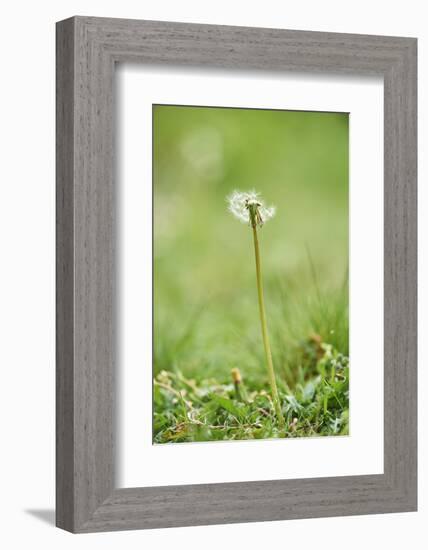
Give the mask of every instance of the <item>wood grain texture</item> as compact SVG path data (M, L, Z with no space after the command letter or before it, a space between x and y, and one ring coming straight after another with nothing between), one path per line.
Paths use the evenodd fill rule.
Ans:
M59 24L56 39L56 60L57 64L56 81L57 106L56 111L56 288L56 474L56 517L57 525L65 529L72 530L74 525L74 440L73 433L74 411L74 351L73 347L74 321L73 301L74 293L74 280L73 276L74 256L73 230L74 222L74 166L74 24L70 22L66 24Z
M287 519L294 518L410 511L416 510L417 491L416 348L416 39L391 37L79 17L57 23L57 525L72 532L84 532ZM115 62L193 66L252 71L306 71L383 75L385 92L385 179L384 368L384 437L385 463L383 475L123 489L114 488L115 432L114 408L115 386L115 207L113 101Z

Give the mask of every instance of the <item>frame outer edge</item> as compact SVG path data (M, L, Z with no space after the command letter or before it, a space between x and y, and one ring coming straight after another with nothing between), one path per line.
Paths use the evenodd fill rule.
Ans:
M386 415L384 420L385 432L385 473L392 489L396 491L402 503L402 511L417 511L417 290L417 126L416 115L417 93L417 41L408 38L400 59L385 73L385 193L384 214L385 232L385 280L384 343L385 371L384 394Z
M114 489L115 424L114 418L115 302L115 273L114 260L115 238L115 210L113 156L113 74L114 64L91 27L81 18L76 17L75 22L74 137L74 281L74 443L74 532L81 531L104 501L110 497Z
M74 18L57 23L56 28L56 215L56 526L70 531L74 530L74 381L74 211L73 207L74 197L74 125L75 99L74 95L75 27Z

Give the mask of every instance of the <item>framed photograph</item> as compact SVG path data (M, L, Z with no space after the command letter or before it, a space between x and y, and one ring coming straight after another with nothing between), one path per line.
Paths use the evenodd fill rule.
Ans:
M416 236L417 224L416 38L407 38L82 17L74 17L57 23L57 526L74 533L410 511L417 508Z

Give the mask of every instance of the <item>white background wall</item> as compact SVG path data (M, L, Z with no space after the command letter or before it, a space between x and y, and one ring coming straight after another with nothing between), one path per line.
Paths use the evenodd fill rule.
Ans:
M417 36L419 40L419 94L420 268L420 335L427 333L426 298L427 261L424 237L428 228L422 216L427 207L427 141L428 107L427 56L428 30L423 2L415 0L405 2L356 0L275 2L271 0L260 2L221 0L206 2L199 0L137 1L125 0L70 0L66 2L47 0L36 2L15 0L2 5L0 37L1 44L0 129L1 143L0 180L0 361L2 376L0 388L0 516L1 520L0 539L3 548L33 547L46 549L91 548L175 548L179 549L233 547L252 549L272 547L283 548L352 549L384 547L391 549L423 547L426 541L428 482L425 468L420 467L419 513L252 524L72 536L53 527L54 486L54 92L54 22L72 15L89 15L346 32ZM420 434L419 445L421 466L428 461L426 429L428 412L426 393L427 375L423 368L428 358L427 349L421 335L420 358Z

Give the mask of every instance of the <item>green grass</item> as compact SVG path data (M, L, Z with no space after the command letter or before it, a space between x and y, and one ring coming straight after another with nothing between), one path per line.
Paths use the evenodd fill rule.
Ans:
M254 438L344 435L348 433L348 154L348 116L335 113L308 113L172 107L154 107L154 443ZM274 364L287 429L280 434L273 413L260 328L251 228L241 225L228 213L225 198L235 188L246 190L254 188L261 192L267 203L277 205L277 216L259 231L267 317ZM238 395L231 376L232 368L238 368L243 380Z
M254 379L233 384L232 379L219 381L215 378L203 380L187 379L178 368L173 371L162 371L155 377L154 392L154 443L227 440L260 439L275 437L287 437L348 435L349 381L348 358L326 344L319 345L313 340L309 340L301 350L307 365L311 365L312 374L307 380L303 375L292 391L284 382L279 391L286 426L283 430L279 428L268 386Z
M286 430L281 431L277 425L267 377L257 315L257 303L253 304L254 330L245 338L235 331L230 347L216 346L202 350L197 347L197 342L202 336L198 331L204 324L204 311L198 311L172 340L172 330L168 331L168 343L163 346L164 354L156 347L156 374L154 384L154 443L283 437L348 435L349 395L348 323L347 277L340 288L329 295L320 295L316 289L308 291L307 302L301 303L293 299L293 285L289 282L271 285L272 344L282 410L286 421ZM233 382L230 369L238 367L243 380L237 387ZM165 337L156 340L164 344Z

